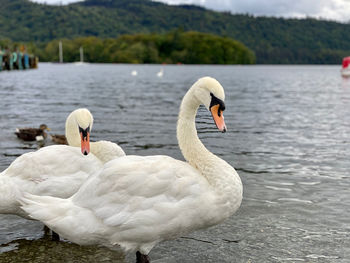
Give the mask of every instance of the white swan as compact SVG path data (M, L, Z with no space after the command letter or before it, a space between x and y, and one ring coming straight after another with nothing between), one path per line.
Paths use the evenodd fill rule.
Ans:
M72 112L67 118L65 128L68 145L77 147L81 147L82 153L86 156L90 151L98 158L104 163L105 163L117 157L125 156L125 153L121 147L116 144L109 141L90 142L90 132L92 128L93 124L93 117L89 110L85 108L81 108ZM77 127L77 123L80 123L82 126Z
M93 118L90 112L86 109L79 109L74 111L67 117L66 124L66 136L71 146L63 145L54 145L42 148L37 151L24 154L13 161L7 169L0 173L0 213L5 214L13 214L28 218L27 214L21 209L19 204L16 199L16 194L23 191L39 195L49 195L63 198L67 198L74 194L80 187L87 177L101 169L106 161L125 154L119 146L110 142L103 141L91 143L91 153L87 156L83 156L81 152L88 155L89 149L89 136L93 122Z
M177 136L180 148L187 162L180 161L167 156L125 156L108 162L98 174L91 176L75 195L68 199L64 199L26 194L21 198L23 209L36 219L40 220L64 237L73 242L83 245L103 245L109 247L119 245L126 250L136 251L137 262L149 262L148 253L157 243L168 239L172 239L191 231L212 226L221 222L230 216L239 208L242 198L242 183L234 168L226 162L207 150L198 138L195 125L195 118L197 110L200 104L204 104L211 112L219 130L225 132L226 128L223 117L224 103L224 91L219 82L212 78L206 77L200 79L192 86L183 99L180 109L177 127Z

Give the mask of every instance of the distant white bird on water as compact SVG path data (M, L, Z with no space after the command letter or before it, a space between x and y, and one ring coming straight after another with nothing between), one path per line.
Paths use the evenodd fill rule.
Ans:
M195 124L195 119L198 108L202 103L210 111L218 129L224 133L226 129L223 114L225 108L224 101L224 90L218 81L209 77L200 79L191 87L182 100L177 126L177 136L180 149L187 162L180 161L164 155L152 156L128 156L117 158L105 164L102 170L89 178L82 186L77 193L70 198L64 199L26 194L21 198L22 208L34 218L43 222L66 239L81 245L103 245L112 248L119 245L127 251L136 251L137 262L143 263L149 262L148 254L155 245L164 240L173 239L193 231L209 227L220 223L232 215L240 206L242 199L242 184L239 176L231 165L206 149L198 137Z
M164 71L162 67L159 72L157 74L158 77L161 78L163 77Z
M131 73L132 76L137 76L138 74L139 73L135 70L134 69Z

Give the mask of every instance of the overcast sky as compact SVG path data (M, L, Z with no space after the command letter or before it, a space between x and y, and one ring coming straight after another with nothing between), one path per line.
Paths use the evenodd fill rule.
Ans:
M222 11L229 11L233 13L247 13L260 16L262 15L284 17L297 17L302 18L307 16L340 21L346 22L350 21L350 0L158 0L156 1L172 4L196 4L211 9ZM33 2L59 3L65 4L80 1L78 0L32 0Z

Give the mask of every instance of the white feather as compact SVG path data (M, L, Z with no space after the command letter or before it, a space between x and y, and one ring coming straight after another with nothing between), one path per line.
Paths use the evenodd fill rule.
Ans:
M44 137L41 135L35 137L36 141L40 141L38 142L43 141L44 141Z

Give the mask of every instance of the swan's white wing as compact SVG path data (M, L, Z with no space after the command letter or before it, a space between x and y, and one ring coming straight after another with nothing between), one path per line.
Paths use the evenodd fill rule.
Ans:
M210 223L210 217L206 208L211 206L215 199L211 188L204 177L196 170L188 164L166 156L127 156L113 160L106 164L100 174L89 179L72 198L72 202L77 206L90 210L98 219L102 221L105 227L112 227L115 235L109 239L117 243L126 242L138 242L164 239L179 235L188 228L195 229Z
M118 157L125 156L125 153L121 147L115 143L108 141L100 141L96 142L92 142L91 145L91 153L92 153L104 163L106 163L111 160Z
M43 195L48 195L60 197L68 197L75 193L86 179L90 175L102 168L102 162L92 155L84 156L78 147L74 147L63 145L55 145L42 148L37 151L24 154L16 159L2 174L6 176L13 177L22 181L22 185L17 186L24 191L28 191L32 193ZM25 189L26 183L27 183L34 187L29 189Z

